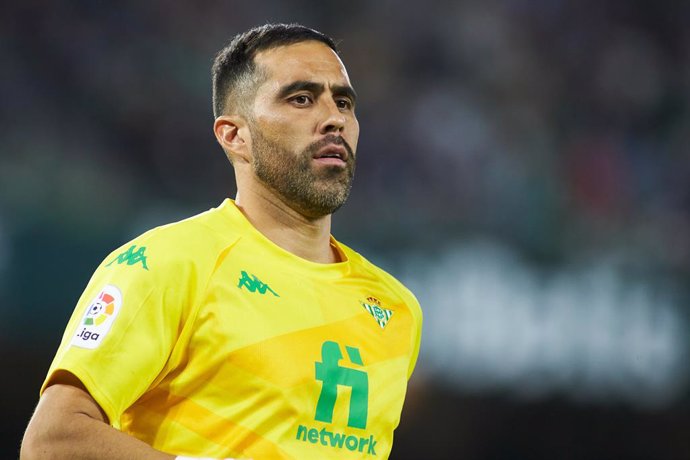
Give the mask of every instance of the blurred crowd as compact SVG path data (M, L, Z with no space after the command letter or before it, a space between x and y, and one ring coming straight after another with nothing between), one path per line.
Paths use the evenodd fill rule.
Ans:
M429 272L438 263L464 274L496 252L469 250L480 240L519 255L516 271L489 279L502 283L524 275L607 265L627 290L641 282L649 291L670 290L673 301L663 301L663 313L634 316L644 331L655 331L660 316L674 328L690 314L690 91L690 2L675 1L556 0L383 1L311 2L306 0L254 2L77 1L56 3L30 0L4 4L0 25L0 344L38 358L31 389L35 392L74 303L94 267L113 248L147 228L205 210L234 194L232 170L212 136L210 65L215 54L233 34L264 22L301 22L335 37L359 97L358 111L361 127L357 174L351 200L335 217L335 236L388 264L390 270L414 285L416 259ZM419 296L433 330L424 330L431 340L425 356L432 360L445 338L469 329L452 326L483 310L482 295L468 295L473 307L417 283ZM651 353L672 368L669 386L685 381L676 365L687 356L687 342L676 332L660 336L675 355ZM516 458L500 450L475 450L475 458ZM688 401L688 388L674 389L675 401ZM627 302L619 299L610 307L625 317ZM668 445L657 458L680 458ZM460 347L458 356L484 359ZM500 272L502 256L487 264ZM624 355L628 343L623 338L615 346ZM462 387L470 394L485 381ZM553 283L549 277L536 277L532 283ZM589 315L586 324L596 324L599 317ZM31 409L11 408L20 415Z
M682 2L541 1L507 0L456 2L350 2L346 5L271 2L248 5L231 2L177 3L156 1L119 3L73 2L56 8L35 0L10 5L2 20L3 104L1 213L9 228L36 213L52 212L98 230L91 211L103 204L97 191L112 191L107 202L113 219L139 212L141 202L151 200L198 205L220 191L232 193L231 174L210 134L209 65L215 51L235 32L257 22L280 19L314 23L341 42L342 54L361 97L362 144L353 214L367 208L377 224L416 244L436 244L438 234L451 239L466 233L490 234L544 260L608 256L639 270L690 271L690 109L690 33L685 25L690 7ZM353 224L347 231L364 240L371 229Z

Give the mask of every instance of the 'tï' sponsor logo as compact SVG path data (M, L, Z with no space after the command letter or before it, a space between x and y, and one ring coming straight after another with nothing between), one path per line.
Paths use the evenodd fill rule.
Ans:
M339 388L343 390L342 395L345 387L350 389L349 395L339 399L350 402L347 423L347 427L366 430L368 414L369 384L368 374L365 370L356 368L364 366L359 348L348 346L344 347L351 366L357 367L343 366L339 363L344 359L341 346L333 341L327 341L322 344L321 353L321 361L315 362L315 378L322 382L321 391L316 405L315 421L332 425L334 409L339 395ZM300 424L297 429L296 439L300 441L338 449L345 449L363 454L377 456L376 447L378 442L372 434L366 433L362 435L339 431L326 426L312 427Z

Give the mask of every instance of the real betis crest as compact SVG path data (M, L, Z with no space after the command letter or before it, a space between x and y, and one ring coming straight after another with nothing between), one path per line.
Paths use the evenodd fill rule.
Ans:
M386 309L381 307L381 302L377 298L373 297L368 297L365 302L361 302L362 306L369 312L383 330L393 314L393 310Z

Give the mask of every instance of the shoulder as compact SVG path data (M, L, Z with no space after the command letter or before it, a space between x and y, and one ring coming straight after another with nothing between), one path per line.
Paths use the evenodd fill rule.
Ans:
M383 269L374 264L357 252L346 246L339 243L340 247L344 252L357 272L361 276L368 277L370 280L385 286L387 291L393 293L398 297L398 301L405 306L411 318L410 329L409 327L410 359L407 374L408 378L411 376L416 364L419 352L421 340L423 317L422 310L418 301L414 294L396 278Z
M213 266L219 255L232 246L241 238L241 232L233 226L232 221L225 216L220 206L182 220L153 228L127 242L110 253L104 262L105 265L139 264L149 270L154 267L161 268L169 268L182 265L207 266Z
M380 267L370 261L358 252L339 242L337 242L350 261L361 273L365 273L372 278L385 285L392 291L396 292L410 309L412 314L421 321L421 310L420 305L415 295L401 282L395 277Z

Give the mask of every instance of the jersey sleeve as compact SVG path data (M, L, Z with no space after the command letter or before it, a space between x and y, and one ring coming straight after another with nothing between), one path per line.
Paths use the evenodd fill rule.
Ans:
M193 310L198 283L193 265L169 257L176 251L159 241L143 236L114 252L104 260L92 277L77 304L63 336L61 343L41 389L42 394L57 370L69 371L79 379L107 415L111 424L119 429L121 414L150 387L165 376L166 366L187 321Z

